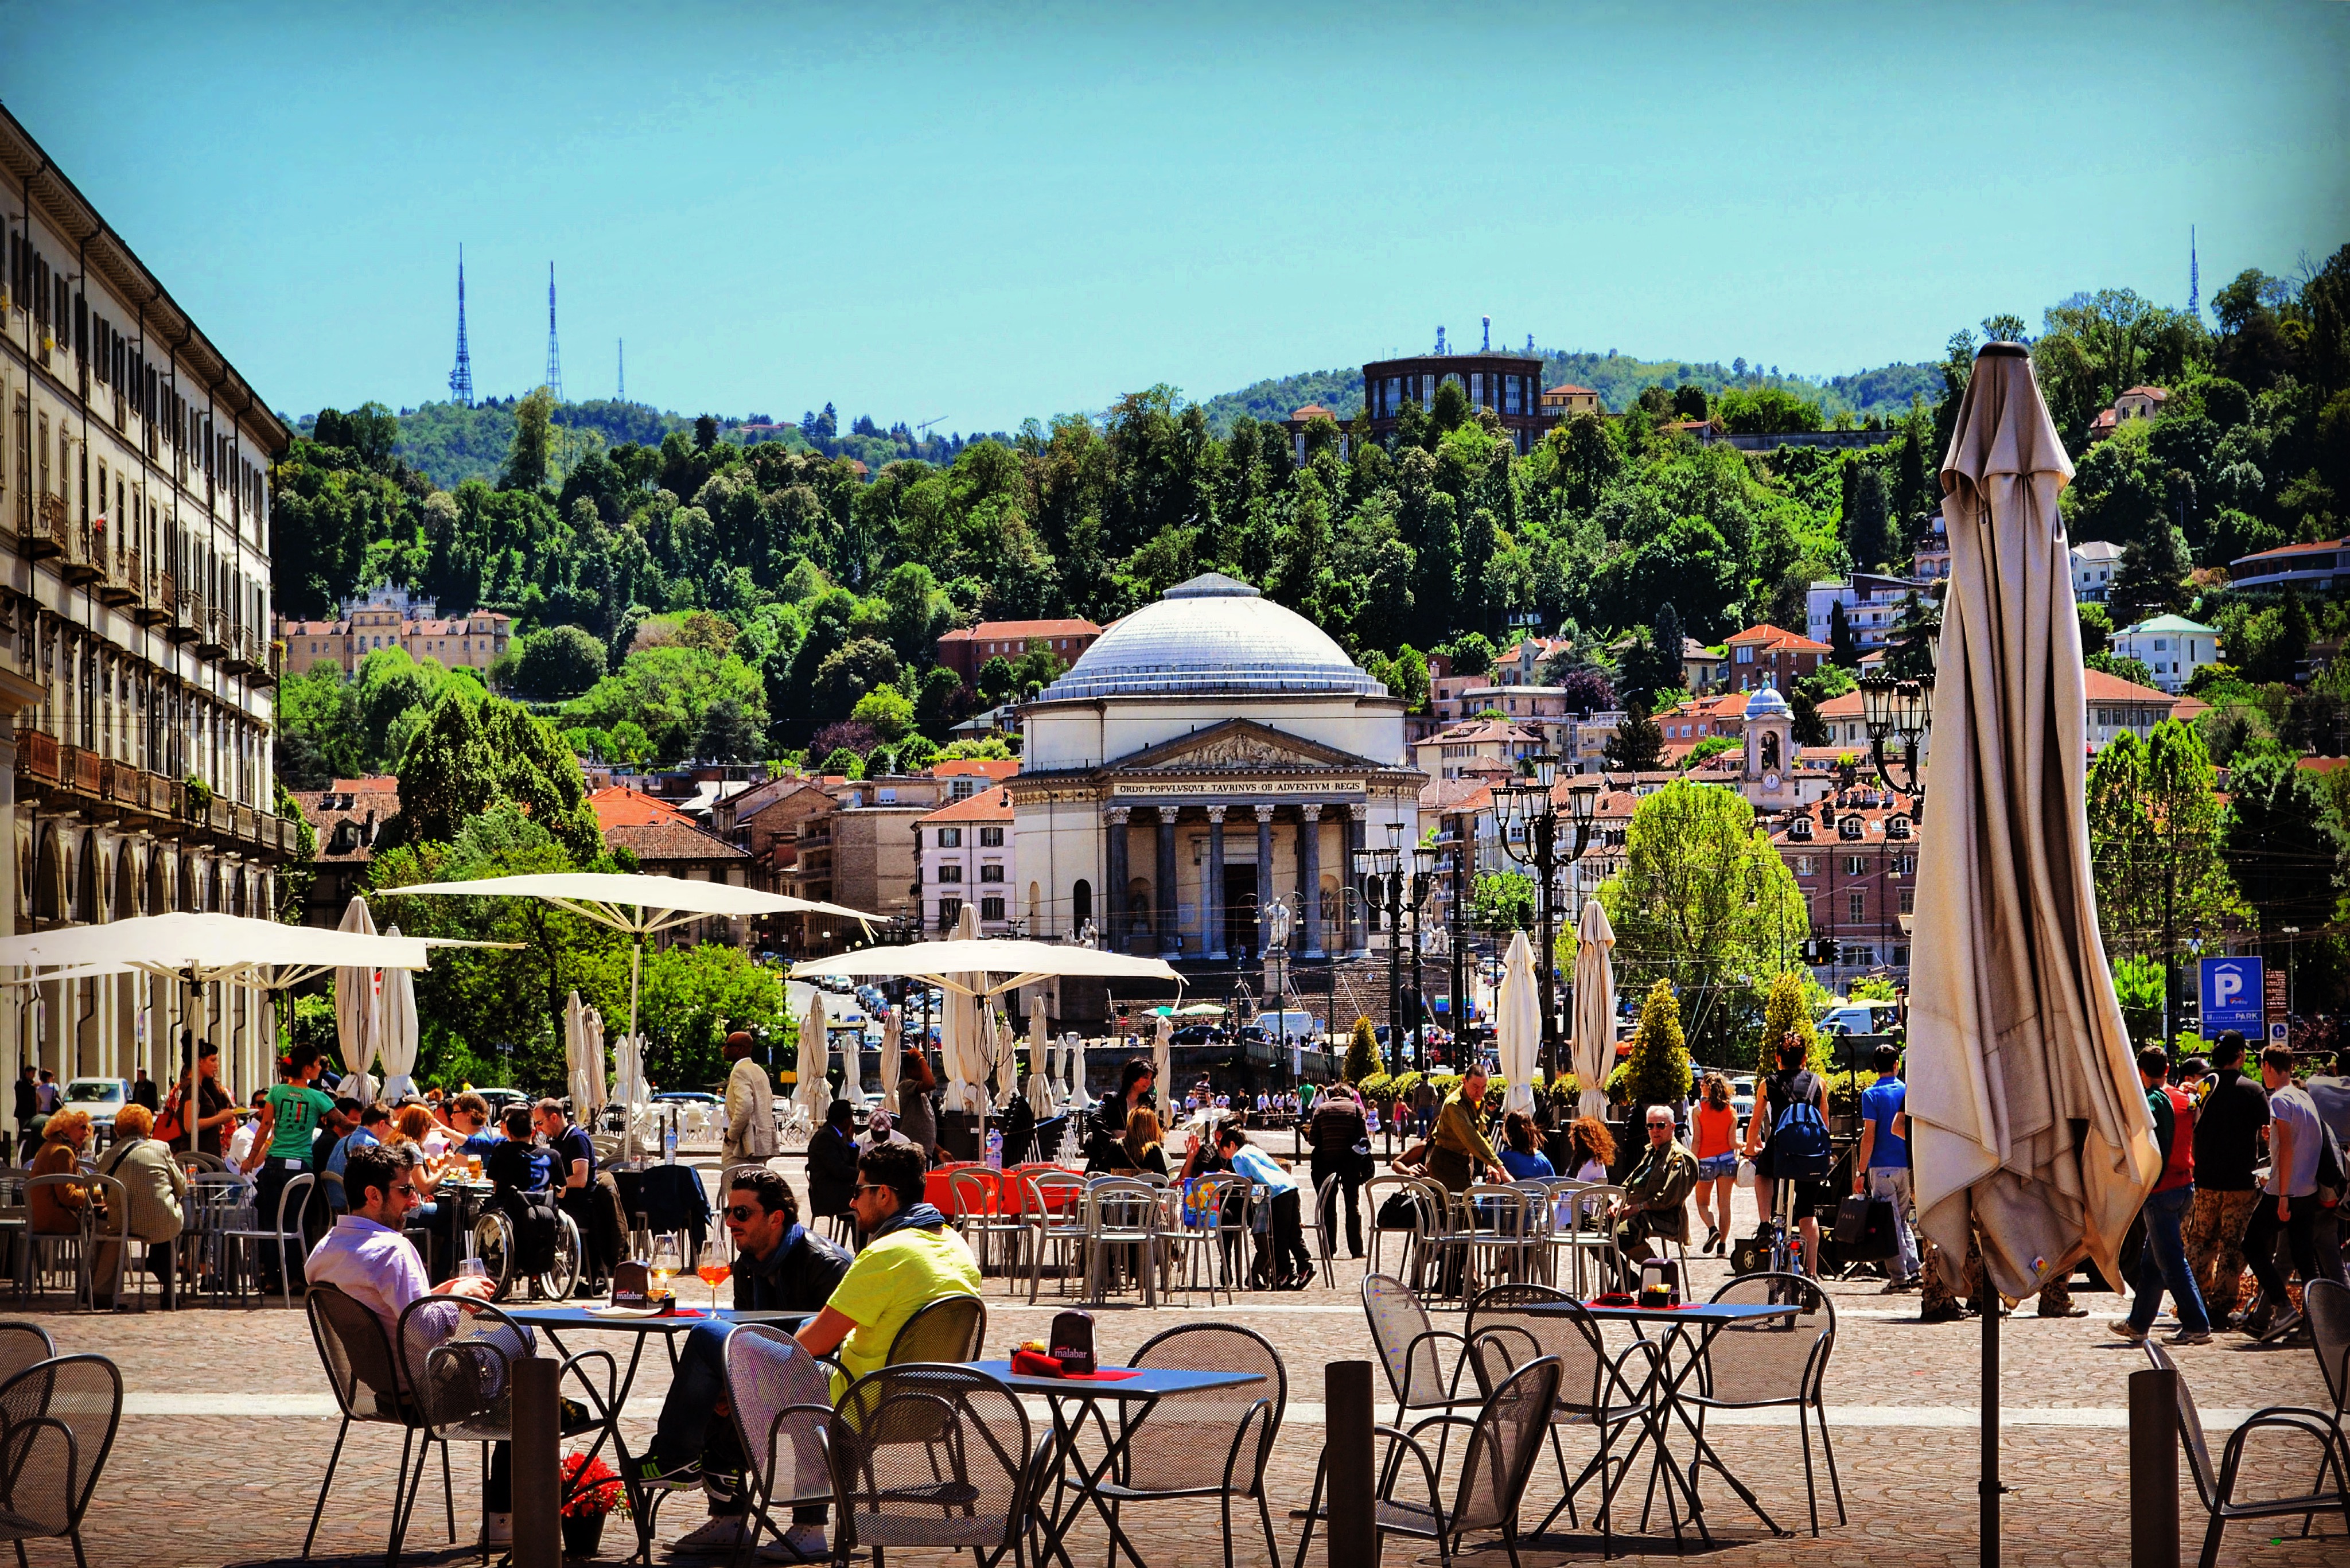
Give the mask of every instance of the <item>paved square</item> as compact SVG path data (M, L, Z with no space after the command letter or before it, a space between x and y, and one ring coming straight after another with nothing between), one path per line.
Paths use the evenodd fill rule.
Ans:
M93 1565L247 1564L296 1560L337 1423L303 1317L276 1307L103 1315L34 1311L64 1351L101 1351L122 1366L130 1411L87 1527ZM1886 1568L1894 1563L1974 1564L1979 1331L1976 1324L1919 1324L1915 1295L1881 1296L1874 1282L1831 1284L1839 1326L1827 1383L1830 1431L1850 1522L1838 1526L1825 1474L1821 1475L1822 1535L1808 1534L1804 1469L1791 1415L1708 1427L1722 1453L1781 1522L1805 1532L1773 1542L1717 1480L1701 1489L1718 1542L1706 1560L1727 1564L1802 1562ZM2126 1377L2145 1358L2105 1332L2117 1298L2081 1292L2088 1319L2038 1320L2028 1303L2002 1326L2007 1564L2127 1563ZM1276 1529L1287 1568L1320 1447L1323 1366L1374 1354L1357 1296L1363 1265L1340 1262L1336 1284L1278 1296L1242 1294L1236 1307L1111 1305L1100 1313L1101 1345L1112 1359L1172 1323L1213 1315L1264 1333L1288 1363L1290 1407L1271 1471ZM2324 1386L2309 1352L2253 1352L2232 1334L2177 1356L2215 1435L2247 1409L2279 1402L2324 1406ZM381 1430L359 1429L348 1446L320 1538L320 1561L381 1561L397 1444ZM2222 1542L2224 1564L2350 1564L2350 1537L2336 1516L2302 1540L2298 1520L2233 1528ZM1125 1517L1148 1562L1167 1568L1221 1561L1211 1502L1130 1511ZM990 1276L988 1344L993 1353L1045 1327L1055 1303L1050 1279L1036 1307ZM646 1438L669 1376L664 1358L650 1349L624 1425L633 1444ZM1599 1560L1596 1534L1565 1531L1521 1549L1526 1568ZM436 1478L418 1505L416 1561L452 1560ZM2256 1487L2305 1488L2315 1470L2314 1449L2264 1451ZM460 1452L453 1479L461 1537L479 1521L477 1462ZM664 1542L701 1522L700 1499L685 1495L662 1510ZM1529 1490L1528 1521L1548 1511L1559 1484L1546 1459ZM1660 1503L1651 1536L1630 1560L1663 1563L1673 1556ZM1074 1560L1101 1559L1107 1539L1097 1524L1075 1532ZM2189 1491L2182 1511L2186 1560L2194 1561L2204 1522ZM1388 1563L1436 1562L1434 1549L1395 1539ZM1696 1293L1710 1293L1728 1269L1711 1258L1694 1265ZM1475 1537L1472 1562L1506 1563L1496 1537ZM1263 1543L1253 1530L1239 1541L1238 1563L1260 1563ZM62 1542L32 1547L34 1563L70 1563ZM619 1561L627 1527L617 1520L607 1532L605 1558ZM1569 1428L1565 1452L1578 1468L1590 1442ZM911 1566L951 1559L892 1552Z

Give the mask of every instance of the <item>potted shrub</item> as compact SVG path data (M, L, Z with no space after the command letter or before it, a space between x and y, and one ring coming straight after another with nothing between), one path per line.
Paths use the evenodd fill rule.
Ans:
M561 1528L565 1557L588 1559L598 1555L606 1518L616 1512L625 1516L629 1512L625 1489L618 1475L600 1459L590 1459L585 1452L576 1451L563 1458L562 1480L566 1499L561 1509Z

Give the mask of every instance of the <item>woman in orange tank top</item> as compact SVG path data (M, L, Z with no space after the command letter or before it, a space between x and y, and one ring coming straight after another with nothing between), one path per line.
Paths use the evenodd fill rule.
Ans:
M1718 1071L1706 1074L1700 1101L1693 1114L1695 1153L1699 1162L1699 1178L1695 1189L1698 1214L1708 1225L1708 1235L1700 1251L1724 1251L1730 1229L1730 1204L1737 1169L1736 1117L1728 1080Z

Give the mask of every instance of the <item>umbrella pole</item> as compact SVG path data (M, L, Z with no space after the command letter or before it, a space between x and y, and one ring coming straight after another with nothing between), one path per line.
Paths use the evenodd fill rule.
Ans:
M1989 1299L1982 1303L1981 1337L1981 1439L1979 1519L1981 1568L1999 1568L2001 1562L2001 1497L2005 1490L2000 1480L2000 1367L1999 1324L2002 1303L1999 1291L1985 1279Z
M642 933L633 935L631 956L629 1038L639 1051L639 1075L641 1082L643 1064L642 1042L637 1040L639 971L642 948ZM638 1147L632 1110L624 1116L624 1156L632 1161L638 1155Z

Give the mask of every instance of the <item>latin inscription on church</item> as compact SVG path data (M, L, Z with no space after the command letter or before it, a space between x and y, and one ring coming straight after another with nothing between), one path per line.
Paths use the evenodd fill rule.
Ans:
M1113 782L1111 792L1113 798L1225 797L1274 796L1287 798L1366 794L1368 786L1363 778L1267 779L1260 778L1226 778L1212 780L1120 779Z

